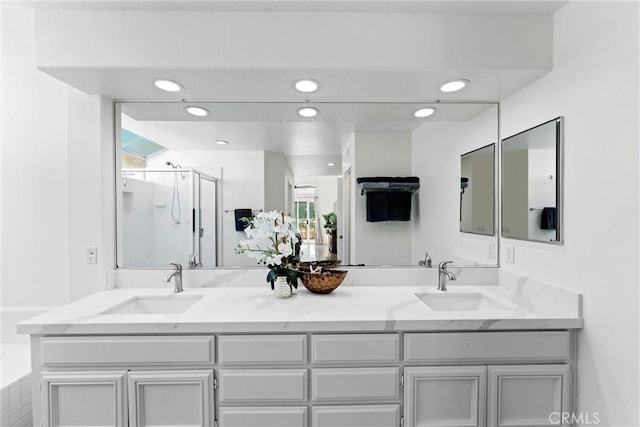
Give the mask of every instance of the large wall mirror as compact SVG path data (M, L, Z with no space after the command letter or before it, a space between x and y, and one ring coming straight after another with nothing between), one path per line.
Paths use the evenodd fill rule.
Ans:
M494 236L495 204L495 144L489 145L461 155L460 203L460 232Z
M311 104L296 102L117 102L116 144L117 268L166 268L169 262L180 262L185 268L256 267L255 260L234 251L245 235L237 219L264 210L278 210L296 218L302 239L302 260L340 259L344 265L416 266L428 251L434 262L453 259L457 265L496 266L495 203L496 186L492 167L496 154L491 143L498 140L498 104L478 102L315 102ZM373 222L367 220L367 197L360 190L356 179L364 177L417 177L421 188L412 190L410 209L402 218ZM473 197L472 234L460 229L460 177L465 174L473 175L462 204ZM318 114L313 117L301 117L299 108L312 105ZM431 115L414 113L430 107Z
M563 117L559 117L502 140L502 237L556 244L563 244L562 216Z

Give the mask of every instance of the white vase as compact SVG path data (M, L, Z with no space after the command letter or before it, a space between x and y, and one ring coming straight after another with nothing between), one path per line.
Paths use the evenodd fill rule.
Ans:
M277 298L287 298L291 297L292 293L291 286L287 281L286 276L278 276L274 283L274 296Z

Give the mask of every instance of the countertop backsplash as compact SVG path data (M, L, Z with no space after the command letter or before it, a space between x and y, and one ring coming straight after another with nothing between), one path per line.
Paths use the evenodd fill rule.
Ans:
M342 268L338 269L347 269L349 273L341 286L432 286L437 287L438 279L438 273L437 268L428 269L420 267L372 267ZM183 287L188 288L239 287L267 286L266 280L267 268L222 268L205 270L183 270ZM162 279L173 270L146 270L120 269L111 271L108 278L108 289L123 288L145 288L172 287L172 284L164 283ZM462 267L451 266L449 269L457 276L457 281L449 281L449 286L472 285L498 285L498 268Z

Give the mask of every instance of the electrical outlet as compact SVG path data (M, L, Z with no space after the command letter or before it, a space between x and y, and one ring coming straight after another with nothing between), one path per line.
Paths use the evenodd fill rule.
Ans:
M87 246L86 249L86 263L89 264L97 264L97 247L95 246Z
M515 264L515 246L511 245L507 245L505 248L505 261L506 263Z

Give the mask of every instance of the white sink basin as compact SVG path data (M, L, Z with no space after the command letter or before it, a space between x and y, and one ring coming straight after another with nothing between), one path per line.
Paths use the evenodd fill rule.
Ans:
M471 292L463 293L441 292L439 293L431 293L415 294L421 301L434 311L496 311L513 310L517 307L511 304L498 301L484 294Z
M136 296L100 313L101 314L179 314L184 312L202 298L202 295L194 296L184 296L171 295L167 296Z

